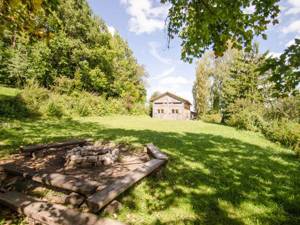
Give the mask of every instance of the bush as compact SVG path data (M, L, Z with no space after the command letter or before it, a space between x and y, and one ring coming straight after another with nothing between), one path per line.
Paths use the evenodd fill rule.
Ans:
M33 114L27 107L20 96L15 96L17 97L5 98L0 99L0 115L5 117L16 118L21 117L25 117L29 116Z
M201 121L202 120L206 122L213 123L220 123L222 118L220 113L209 113L204 115L201 117Z
M122 99L112 98L108 98L108 99L103 96L98 96L88 92L80 91L72 91L71 94L61 94L65 91L69 93L65 88L63 92L60 88L55 91L55 88L51 91L34 84L29 84L21 93L19 97L23 101L27 108L31 111L44 116L52 116L56 117L67 116L102 116L116 114L145 114L145 107L141 103L133 104L133 107L128 111L124 105L125 104ZM10 107L3 113L9 113L15 109ZM16 104L12 101L12 105Z
M262 129L262 133L270 140L276 142L278 142L293 149L296 153L296 154L300 155L300 124L295 122L293 122L287 119L283 119L279 121L273 121L265 124L263 128Z
M61 106L54 102L49 102L46 108L45 113L48 116L58 117L62 117L64 115L63 110L63 108Z
M238 99L233 103L229 105L228 110L230 117L224 122L230 126L234 126L243 129L254 131L259 131L261 127L264 122L263 115L264 111L264 107L259 103L254 104L248 100L246 99Z
M266 109L265 117L269 120L279 120L283 118L285 118L289 120L295 121L299 123L300 121L300 109L299 111L300 105L300 96L299 94L295 96L291 96L283 98L276 99L275 101L270 103Z

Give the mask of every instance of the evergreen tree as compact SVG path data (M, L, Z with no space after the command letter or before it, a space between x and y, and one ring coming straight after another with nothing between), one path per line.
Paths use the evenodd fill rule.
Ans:
M250 53L243 52L234 62L231 68L231 70L228 78L224 81L222 93L222 99L221 106L223 115L222 120L224 122L231 116L229 108L235 104L237 100L243 99L247 99L248 103L254 105L263 102L264 98L262 89L264 88L263 84L264 82L263 78L260 73L257 69L263 62L263 58L258 54L258 46L255 45Z

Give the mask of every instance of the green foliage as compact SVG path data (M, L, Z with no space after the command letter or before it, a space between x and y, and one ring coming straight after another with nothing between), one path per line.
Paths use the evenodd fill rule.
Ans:
M220 113L216 112L208 112L208 113L202 116L201 119L201 120L206 122L219 124L221 122L222 116Z
M225 122L230 117L231 113L229 108L237 101L241 99L247 99L248 103L253 105L260 104L263 100L264 87L268 84L264 82L264 79L261 74L257 70L258 66L263 62L263 58L258 55L258 49L254 49L249 53L241 53L239 57L235 59L227 78L224 80L222 92L222 110L223 116L222 121Z
M263 134L269 139L275 142L278 142L286 146L288 146L294 150L299 157L300 155L300 124L289 120L287 119L284 119L280 120L274 120L267 123L265 123L265 125L262 129Z
M69 89L65 90L64 82L69 82L70 80L63 79L59 81L61 85L57 85L51 90L39 87L36 83L26 86L26 88L16 97L22 99L22 103L30 112L34 112L37 115L53 117L72 116L100 116L116 114L145 114L145 108L143 103L134 103L130 108L126 108L127 104L122 98L108 98L81 91L75 91L69 92ZM5 110L2 114L6 115L11 111L16 110L14 104L17 104L14 99L9 106L9 111Z
M265 31L269 23L275 24L278 23L277 17L279 13L279 0L237 0L233 1L215 0L208 1L198 0L183 0L179 1L169 0L160 0L164 3L170 3L171 7L168 14L168 25L167 29L169 38L172 39L177 35L182 39L182 59L188 61L192 61L193 57L200 57L211 46L217 56L221 56L226 50L228 41L232 41L234 47L240 48L247 47L250 51L252 41L255 36L260 35L266 39ZM253 7L254 11L249 13L249 7Z
M238 99L232 103L230 103L227 109L227 113L231 116L226 120L226 124L242 129L244 129L254 131L260 131L260 129L264 121L263 117L264 109L263 105L260 103L253 104L249 99L245 98L240 98L242 99Z
M9 34L1 39L0 48L0 82L9 85L23 87L32 79L41 86L49 89L56 85L61 85L57 88L60 92L69 93L74 89L80 91L85 91L102 95L108 98L122 98L129 101L132 106L137 102L144 102L146 94L143 80L145 73L143 67L138 64L127 44L118 33L112 36L108 31L106 24L100 19L94 16L85 0L45 1L33 1L28 0L19 2L11 0L0 5L3 32ZM27 22L22 20L31 17ZM68 91L67 85L71 85ZM14 20L17 24L12 24Z
M197 116L200 118L204 115L205 115L208 110L209 98L209 77L212 75L213 71L212 64L211 64L213 56L210 51L207 53L203 55L203 56L198 62L196 69L196 79L194 83L193 89L194 103Z
M201 71L197 67L196 76L196 82L194 86L194 96L196 108L206 108L208 113L206 116L200 110L201 119L205 121L212 122L219 121L213 117L215 113L222 115L222 123L242 129L261 132L269 139L287 146L299 153L299 122L300 94L296 87L293 92L285 92L289 95L274 95L274 90L277 90L277 83L272 79L272 74L268 71L261 73L261 69L269 59L265 59L265 55L258 55L258 46L255 44L250 52L240 51L228 49L222 57L216 59L213 57L207 59L206 66ZM210 77L211 83L209 89L208 97L203 98L204 94L200 95L207 88L205 79L203 79L203 74ZM291 91L289 84L284 82L280 84L287 87ZM205 59L201 59L199 63L203 63ZM284 79L285 74L282 74L282 79ZM197 90L199 96L195 95Z
M261 73L265 73L269 70L271 71L271 75L269 79L274 83L272 91L272 95L276 97L284 97L292 95L295 95L299 93L299 89L300 88L296 89L300 82L300 39L295 39L295 44L289 46L279 58L268 58L264 64L260 67Z
M300 122L300 94L299 94L295 96L292 95L288 97L281 98L277 98L269 103L268 107L266 107L265 113L265 117L269 120L280 120L284 118L295 122Z
M61 106L52 100L53 101L49 101L46 107L45 112L46 115L52 117L58 117L58 118L62 117L64 113L63 114L63 110L62 106Z

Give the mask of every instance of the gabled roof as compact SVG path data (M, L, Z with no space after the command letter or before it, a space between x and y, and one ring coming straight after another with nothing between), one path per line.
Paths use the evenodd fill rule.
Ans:
M163 97L167 95L173 98L178 100L179 101L184 102L190 105L192 105L189 101L176 95L169 92L166 92L162 94L150 99L150 102L152 102Z

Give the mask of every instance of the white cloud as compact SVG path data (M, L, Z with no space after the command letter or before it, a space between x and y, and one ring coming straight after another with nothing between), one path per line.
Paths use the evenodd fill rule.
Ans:
M282 54L281 53L275 52L269 52L268 57L278 57Z
M161 56L159 52L160 46L157 42L149 42L148 44L150 48L150 54L154 57L159 61L162 63L167 64L171 64L172 62L172 60L168 58Z
M172 67L164 71L160 74L155 76L156 77L151 78L154 80L158 80L161 79L170 75L175 71L175 67Z
M157 30L162 30L164 27L164 21L167 15L169 6L165 4L163 5L159 3L154 6L154 2L150 0L121 0L121 4L125 5L127 8L127 12L130 16L129 23L129 30L137 34L146 33L151 33Z
M296 37L288 42L286 43L285 47L288 47L294 44L295 44L295 40L296 38L299 39L300 39L300 36L296 36Z
M116 32L116 29L112 26L107 25L108 30L113 37Z
M295 32L300 33L300 20L297 20L291 23L291 24L286 27L282 29L282 32L286 34L289 33L293 33Z
M289 0L287 1L291 7L290 8L286 10L285 14L287 15L291 15L300 14L300 1L298 0Z

